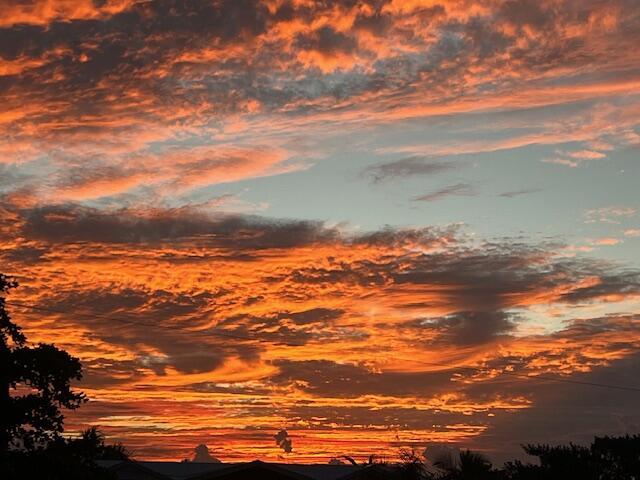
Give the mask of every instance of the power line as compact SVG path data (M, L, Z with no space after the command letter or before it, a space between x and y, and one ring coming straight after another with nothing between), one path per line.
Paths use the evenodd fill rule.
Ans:
M601 383L575 380L559 377L551 377L544 375L529 375L506 371L501 371L499 375L504 375L523 379L534 380L542 380L596 387L607 388L627 391L640 392L640 387ZM440 363L423 361L414 359L410 359L394 356L395 359L430 366L436 366L446 368L450 370L464 370L471 371L475 373L479 373L483 370L477 367L457 366L453 367Z
M67 311L31 305L13 301L5 301L6 304L32 310L65 315L75 315L102 320L114 321L126 324L154 328L159 328L190 335L198 335L207 337L214 336L239 340L297 347L304 346L303 344L272 340L263 338L246 336L213 330L188 331L178 327L173 327L160 324L153 324L104 315L75 312L71 313ZM552 377L545 375L529 375L506 371L501 371L499 374L527 380L540 380L579 385L635 392L640 392L640 387L574 380L560 377ZM477 367L459 366L453 366L436 362L430 362L414 359L405 358L394 355L394 359L422 365L439 367L448 370L464 370L476 373L481 373L482 369Z

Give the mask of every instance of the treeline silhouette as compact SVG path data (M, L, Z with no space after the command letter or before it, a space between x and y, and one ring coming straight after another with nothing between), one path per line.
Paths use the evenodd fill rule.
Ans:
M98 465L98 460L127 460L130 455L126 448L120 444L106 444L103 435L94 427L83 432L79 438L66 439L61 437L35 448L26 449L16 448L5 454L0 462L0 478L7 479L80 480L117 480L117 476L112 472Z
M96 428L87 429L77 438L63 437L63 409L77 409L86 399L85 394L71 390L71 381L83 378L80 360L50 344L28 345L26 337L19 326L13 322L6 308L5 295L18 284L8 276L0 274L0 479L79 480L115 480L115 473L99 467L98 460L127 460L131 455L122 444L107 445L103 436ZM524 463L517 460L507 463L501 468L495 468L485 456L467 450L452 458L427 462L413 451L402 450L398 462L374 462L374 455L352 480L430 480L434 479L449 480L640 480L640 435L619 437L596 437L590 446L566 445L524 445L524 452L538 458L537 462ZM291 444L285 430L276 435L276 441L288 441L285 446L290 450ZM356 462L350 457L345 456L352 464Z
M119 460L128 458L129 454L121 444L107 445L102 434L95 427L85 431L77 438L63 438L64 422L63 409L77 409L86 399L85 394L72 390L70 381L82 379L82 367L79 360L51 344L28 345L26 337L19 326L13 322L6 308L5 295L12 289L17 287L17 281L0 273L0 479L79 480L110 480L115 478L113 473L99 467L96 461L110 459Z
M402 452L398 478L409 480L566 480L574 479L585 480L640 480L640 435L615 436L596 437L590 446L570 445L527 444L523 446L524 451L533 457L537 457L537 461L525 462L518 460L506 462L502 468L494 468L488 458L481 454L467 450L461 452L456 462L435 462L431 464L436 471L430 470L420 457L413 452Z

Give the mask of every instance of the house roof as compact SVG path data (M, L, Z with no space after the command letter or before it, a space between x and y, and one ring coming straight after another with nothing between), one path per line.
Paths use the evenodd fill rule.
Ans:
M131 468L137 468L142 473L154 472L159 479L182 480L206 480L223 479L227 475L246 470L253 470L257 469L281 474L283 478L297 480L339 480L363 469L363 466L345 465L313 464L294 464L268 463L257 460L252 462L238 463L211 463L133 461L103 461L97 462L104 467L115 471L122 470L126 464Z
M298 472L293 471L287 468L287 465L263 462L258 460L246 463L241 463L232 465L227 468L212 472L205 473L200 476L194 477L193 480L206 480L223 479L227 476L236 473L245 471L253 473L257 471L272 472L280 476L284 479L299 480L313 480L312 477L307 476Z
M95 462L100 466L116 473L119 479L135 479L139 478L143 479L168 480L172 477L166 476L142 464L142 462L138 462L131 460L108 460Z
M228 468L232 464L218 463L179 462L174 462L140 461L139 463L173 480L185 480L200 476L205 473L212 472Z
M339 480L389 480L399 478L399 471L392 466L385 464L370 464L349 473Z
M319 464L280 464L288 469L300 473L316 480L338 480L356 471L362 470L363 466L351 465L341 465Z

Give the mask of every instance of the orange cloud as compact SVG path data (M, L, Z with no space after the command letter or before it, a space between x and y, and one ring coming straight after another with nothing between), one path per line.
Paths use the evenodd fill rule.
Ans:
M621 243L621 240L617 238L609 237L605 237L597 239L596 239L592 241L593 244L601 246L612 246Z
M0 21L0 27L5 27L22 24L45 25L54 21L61 21L84 20L102 18L124 11L133 4L134 0L108 0L96 7L96 3L90 0L36 0L28 2L3 1L1 5L3 11L3 15Z
M288 222L221 214L190 208L171 210L138 209L107 212L76 206L26 208L6 205L2 220L13 224L0 249L1 260L23 285L10 300L44 309L10 308L33 341L53 341L81 357L87 371L83 385L93 402L68 419L71 430L95 423L148 458L175 459L203 440L229 460L258 456L274 460L279 453L259 443L275 425L285 423L298 441L293 461L315 461L347 450L355 455L394 454L395 436L468 443L485 434L503 415L524 415L539 402L534 386L546 382L526 378L552 375L577 380L630 357L640 346L637 317L622 315L580 320L572 319L548 333L521 334L515 329L538 307L614 303L623 311L640 295L638 273L605 268L596 260L559 257L544 248L505 243L499 246L468 246L451 231L438 229L390 230L354 235L313 222Z
M583 255L591 246L525 245L521 241L469 242L454 228L389 229L359 234L307 220L277 220L229 213L225 195L196 206L176 207L198 188L295 171L347 144L380 154L412 155L364 169L373 181L453 170L454 164L422 157L485 153L533 146L559 145L550 161L571 166L605 158L612 149L638 145L637 15L628 1L469 2L465 1L314 2L309 0L228 2L43 1L5 3L0 26L0 166L9 173L0 185L0 261L23 284L11 300L42 309L10 307L33 341L52 341L80 356L87 372L82 386L93 400L67 420L71 431L96 423L146 458L178 459L205 442L223 459L279 458L272 431L285 425L294 437L294 461L317 461L345 453L363 458L375 453L393 456L398 445L420 445L427 440L467 444L487 438L494 446L504 425L541 422L539 411L551 412L569 385L546 378L621 384L637 377L638 323L638 309L640 274ZM465 136L422 144L384 142L361 145L361 136L407 122L432 121L504 111L494 139L478 141ZM604 207L584 212L584 222L618 223L636 215L631 206ZM425 189L423 200L474 192L466 183L456 183L438 191ZM575 415L600 411L601 396ZM612 421L594 418L588 434ZM604 237L593 244L612 245L622 240ZM543 106L554 113L540 120L537 114ZM565 392L587 402L583 390ZM529 112L525 122L511 114ZM572 429L559 417L558 428Z
M281 149L265 147L245 148L220 145L216 147L175 148L160 155L147 153L128 158L119 165L98 162L94 165L88 164L79 169L68 169L59 181L34 189L34 194L39 197L41 202L74 201L81 201L123 194L143 186L154 188L158 194L176 194L200 187L265 176L277 175L307 168L304 164L286 163L287 153Z

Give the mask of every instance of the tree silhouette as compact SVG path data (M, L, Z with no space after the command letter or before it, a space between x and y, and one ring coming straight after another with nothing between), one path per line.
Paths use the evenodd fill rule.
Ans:
M580 446L572 444L555 446L545 445L524 445L524 449L528 454L538 457L539 464L524 464L519 461L505 463L504 478L516 480L536 480L540 479L551 480L563 480L567 478L579 478L583 480L611 480L640 478L640 435L619 437L596 437L590 447Z
M481 454L467 450L460 453L460 470L462 474L459 478L464 479L474 479L479 480L484 479L493 478L492 465L488 458Z
M0 274L0 413L0 456L5 456L11 448L30 450L44 446L59 438L63 430L63 421L62 408L75 409L85 400L84 394L71 390L71 381L80 379L82 375L80 361L76 358L50 344L41 343L34 347L27 346L27 340L20 327L12 322L6 307L5 295L13 288L17 287L17 282L4 274Z
M92 427L82 432L79 438L64 440L57 443L62 449L70 450L71 454L81 459L86 463L90 463L96 460L126 460L132 455L125 446L120 443L110 444L106 444L104 435L99 431L97 427Z
M591 446L591 451L592 455L600 465L599 470L601 480L623 478L632 472L636 472L636 478L640 478L640 435L627 435L620 437L596 437Z
M94 427L85 431L77 438L57 438L47 443L46 447L30 451L14 450L9 453L8 461L0 463L0 478L16 479L21 478L29 479L34 478L42 480L117 480L117 474L98 465L95 460L126 460L129 454L121 444L109 445L105 444L103 435Z
M468 450L460 452L458 464L453 466L442 478L449 480L487 480L496 478L496 472L493 470L491 462L484 455Z
M399 456L400 461L398 471L399 475L397 476L402 480L429 480L435 477L431 473L427 471L423 459L412 449L400 449Z

